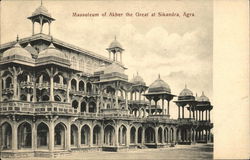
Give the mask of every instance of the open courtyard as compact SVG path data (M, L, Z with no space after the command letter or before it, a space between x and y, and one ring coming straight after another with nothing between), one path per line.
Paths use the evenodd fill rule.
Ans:
M53 159L66 160L109 160L113 159L124 160L153 160L172 159L177 160L175 159L185 160L183 159L194 160L208 160L213 159L213 144L198 144L194 145L178 145L172 148L150 149L144 149L132 150L120 152L74 152L69 155L63 156L58 157ZM29 159L30 158L18 158L18 160L44 160L48 158L35 158L37 157Z

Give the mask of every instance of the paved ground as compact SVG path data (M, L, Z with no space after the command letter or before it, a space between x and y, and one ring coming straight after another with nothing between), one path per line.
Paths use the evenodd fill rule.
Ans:
M213 159L213 145L211 144L198 144L189 146L183 145L177 145L176 147L172 148L152 149L148 149L130 150L126 152L75 152L70 155L71 156L67 155L62 157L54 158L57 160L81 160L111 160L115 159L122 160L161 160L165 159L178 160L208 160ZM33 158L32 160L46 160L48 159L42 158ZM24 160L19 158L18 160ZM25 158L25 160L29 159Z

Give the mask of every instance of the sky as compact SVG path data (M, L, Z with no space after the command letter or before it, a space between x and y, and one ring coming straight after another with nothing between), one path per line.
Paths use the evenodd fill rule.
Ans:
M212 1L208 0L202 1L180 0L167 0L121 1L115 1L111 0L105 1L100 0L76 1L43 0L43 4L57 21L52 22L51 30L52 36L66 42L108 57L108 53L106 49L113 40L115 36L125 50L123 53L123 63L128 68L126 71L130 79L138 72L143 78L148 86L160 75L163 80L169 85L173 94L178 95L186 84L188 88L192 90L194 94L201 95L202 90L212 101L213 97L212 89L213 39L213 28ZM1 3L1 44L16 40L17 33L20 38L29 37L32 33L32 24L27 18L40 4L40 0L19 1L21 0L3 0ZM137 16L129 17L124 16L120 17L72 17L73 12L82 13L102 13L107 12L128 13L156 13L160 12L169 13L179 13L181 17L135 17ZM183 16L184 12L189 13L193 13L194 17L187 17ZM176 113L177 107L171 107L170 113ZM176 106L172 102L170 106ZM36 31L38 31L38 24L36 27Z

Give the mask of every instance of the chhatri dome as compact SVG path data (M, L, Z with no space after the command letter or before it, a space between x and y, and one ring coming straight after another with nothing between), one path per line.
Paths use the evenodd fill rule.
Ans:
M32 57L30 53L25 49L20 46L19 41L17 36L17 42L13 47L9 49L4 52L3 53L2 59L3 58L11 56L17 55L28 58L32 59Z
M168 84L160 78L160 74L158 78L158 79L153 82L149 87L148 93L149 91L149 93L152 92L166 92L170 94L171 92L171 90Z
M51 18L51 15L46 8L42 5L42 1L41 0L41 4L32 14L32 16L43 15L44 15Z
M122 50L122 45L116 40L116 36L114 40L113 40L109 46L109 49L117 48L121 48Z
M30 54L31 52L31 54L33 58L37 58L38 54L37 50L33 47L32 47L30 43L28 43L28 44L25 48Z
M188 90L187 85L185 85L185 88L180 92L179 96L193 96L193 92L189 89Z
M38 58L49 57L51 56L61 58L65 58L64 53L55 48L55 47L52 42L49 47L46 49L42 51L38 54Z
M130 82L136 85L146 85L146 84L143 79L138 73L138 71L136 76L133 76L133 77Z
M209 98L206 96L205 95L203 91L202 94L200 97L199 96L197 100L200 102L209 102Z

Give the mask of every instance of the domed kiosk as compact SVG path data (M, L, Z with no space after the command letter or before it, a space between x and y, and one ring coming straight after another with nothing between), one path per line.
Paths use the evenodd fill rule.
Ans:
M194 95L193 97L193 93L189 88L188 90L187 85L185 85L185 87L180 93L178 97L178 100L177 101L173 101L177 104L178 108L178 116L179 120L180 118L184 119L185 118L184 114L185 116L185 109L184 111L185 107L186 107L189 112L189 118L195 118L195 109L196 103ZM180 108L182 108L182 113L179 112L181 112ZM191 116L191 112L193 113Z
M157 115L162 114L160 115L165 116L168 118L170 117L169 110L169 103L173 98L176 95L171 94L171 90L169 85L164 81L161 78L159 74L158 79L157 79L149 86L148 93L144 94L149 101L150 102L149 109L149 116ZM162 100L161 108L162 107L160 111L159 111L157 103L159 100ZM167 110L165 110L164 103L165 100L167 100ZM153 105L152 107L151 104L152 99L155 103L154 107Z

